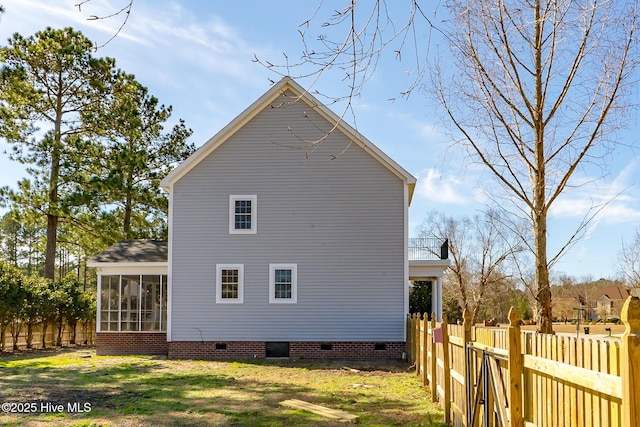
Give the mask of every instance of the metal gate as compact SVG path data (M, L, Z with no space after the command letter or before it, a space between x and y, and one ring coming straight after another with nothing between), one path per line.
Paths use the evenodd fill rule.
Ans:
M483 427L495 426L508 427L510 423L508 417L507 387L505 383L509 379L503 377L500 367L500 363L509 361L507 353L498 352L494 349L480 348L475 342L469 342L466 347L467 359L466 397L467 401L467 427L476 427L481 418Z

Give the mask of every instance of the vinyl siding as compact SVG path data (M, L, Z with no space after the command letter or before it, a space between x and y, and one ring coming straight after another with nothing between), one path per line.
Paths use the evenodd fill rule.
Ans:
M172 340L357 341L404 341L404 182L357 144L351 144L342 133L334 132L306 158L304 150L290 147L300 147L323 136L317 128L330 129L330 125L309 106L301 102L282 108L266 108L175 183L173 188L172 273ZM269 304L269 265L273 263L298 264L298 304ZM244 264L244 304L215 304L215 264ZM229 194L242 195L257 194L258 234L229 234Z

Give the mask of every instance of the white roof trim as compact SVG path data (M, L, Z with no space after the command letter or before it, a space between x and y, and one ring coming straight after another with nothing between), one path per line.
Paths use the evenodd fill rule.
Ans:
M170 172L160 183L161 187L169 192L172 185L199 163L274 100L285 90L290 89L303 101L312 107L337 128L359 146L364 149L408 185L409 191L409 205L412 198L417 179L356 130L314 97L291 78L285 77L273 86L239 115L194 152L191 156Z
M87 263L87 267L104 268L111 268L134 267L138 267L142 268L149 267L168 267L168 262L101 262L89 261Z

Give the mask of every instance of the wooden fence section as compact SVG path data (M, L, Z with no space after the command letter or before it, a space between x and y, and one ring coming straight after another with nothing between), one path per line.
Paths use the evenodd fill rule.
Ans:
M590 427L603 426L640 427L640 299L630 296L623 306L621 318L626 328L621 340L595 337L583 338L538 334L520 330L520 319L513 308L509 314L510 326L506 329L472 328L467 310L462 325L448 325L444 317L442 324L417 315L408 318L408 355L423 383L431 392L432 399L439 402L445 412L445 421L455 426L479 426L552 427L561 426Z
M90 322L85 325L83 322L78 322L76 329L75 343L80 344L95 345L95 322ZM44 338L45 347L54 347L57 337L57 326L49 324ZM36 349L43 348L42 324L39 324L33 327L32 348ZM26 325L22 325L17 341L18 349L22 350L26 349L27 343L26 344L27 330ZM66 346L71 344L72 332L70 325L66 324L63 330L62 337L62 345ZM6 331L4 342L0 348L11 351L13 347L13 340L9 326Z

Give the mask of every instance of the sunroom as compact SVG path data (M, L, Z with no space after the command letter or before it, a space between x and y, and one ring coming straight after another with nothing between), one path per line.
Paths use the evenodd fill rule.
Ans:
M97 325L96 348L98 354L166 354L166 347L168 284L167 242L158 240L131 240L117 243L91 259L87 265L96 268L98 277L97 302Z

